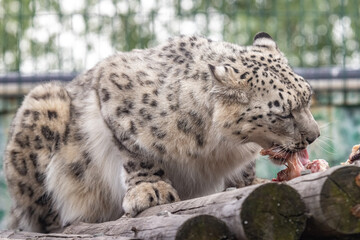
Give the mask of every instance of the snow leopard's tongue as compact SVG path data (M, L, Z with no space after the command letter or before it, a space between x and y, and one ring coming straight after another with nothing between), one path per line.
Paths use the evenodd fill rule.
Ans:
M287 155L286 154L286 159L284 159L284 164L288 167L277 174L277 178L273 179L273 181L287 181L297 177L301 176L302 171L306 169L306 165L310 162L308 153L306 149L305 149L298 152Z
M302 164L304 166L305 166L310 162L308 153L306 149L302 150L296 153L299 160Z

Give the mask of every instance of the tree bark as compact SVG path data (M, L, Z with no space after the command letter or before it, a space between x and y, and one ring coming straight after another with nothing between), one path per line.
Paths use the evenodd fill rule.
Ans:
M219 219L223 220L238 239L299 239L305 227L306 222L305 207L299 196L295 190L284 184L269 183L261 185L253 186L244 188L180 202L152 207L139 214L136 218L116 221L116 225L120 221L125 221L112 228L108 234L113 235L120 235L130 237L150 238L151 234L155 238L160 235L163 239L174 239L179 227L184 221L163 228L157 231L157 221L155 216L164 214L169 216L164 222L168 224L177 218L182 218L204 214L211 215ZM77 226L71 226L64 231L67 233L75 233L79 234L83 233L92 234L99 230L92 224L81 224L82 229ZM136 226L136 234L129 230ZM155 227L151 227L151 232L146 232L150 225ZM161 235L166 228L167 235ZM211 231L211 227L206 227L207 231ZM149 219L149 223L145 223L145 219Z
M78 238L99 239L109 239L120 236L126 239L134 238L139 239L235 239L264 239L269 240L274 239L279 240L284 239L288 240L299 239L305 227L306 221L305 206L297 192L287 184L267 183L260 185L256 185L203 197L165 205L156 206L146 210L134 218L123 217L115 221L96 224L80 223L68 227L60 234L53 234L49 235L19 232L12 235L8 232L9 238L25 236L32 238L39 238L47 236L51 239L69 238L66 236L78 236Z
M47 234L7 231L0 232L0 238L11 239L68 239L72 238L85 239L204 239L236 239L300 239L360 239L360 168L355 166L338 166L321 173L310 174L296 178L286 183L268 183L256 185L203 197L150 208L141 213L135 218L122 217L116 221L95 224L81 223L70 226L61 233ZM301 235L305 227L306 217L308 217L305 233Z
M109 236L105 236L101 234L93 234L95 235L87 234L71 234L57 233L45 234L30 232L13 231L9 230L4 230L6 231L0 231L0 239L16 239L20 240L24 239L28 240L30 239L45 240L75 239L88 240L112 240L110 239L125 240L135 239L137 238L119 237Z
M360 231L360 167L348 165L349 166L338 166L321 173L316 173L307 175L291 180L287 184L297 190L305 203L309 218L306 230L304 235L333 236L340 236L345 239L345 236L350 239L351 235L359 237Z

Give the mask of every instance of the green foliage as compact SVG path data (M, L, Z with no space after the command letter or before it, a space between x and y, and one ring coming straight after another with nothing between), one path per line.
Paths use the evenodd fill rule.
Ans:
M80 71L91 66L87 57L96 52L99 60L112 52L103 53L102 49L108 47L115 51L126 51L136 48L145 48L174 35L191 33L204 35L244 45L251 44L253 36L260 31L265 31L272 35L280 48L288 57L291 64L298 67L341 66L354 66L358 64L360 23L359 12L360 6L356 0L318 1L273 0L241 1L194 0L152 1L138 0L134 1L118 0L84 0L75 2L50 0L1 0L0 5L0 72L21 71L29 72L54 70L67 71ZM77 57L78 45L65 46L67 41L78 41L86 50ZM71 34L71 38L63 38ZM68 6L74 4L74 8ZM49 25L43 24L48 21Z

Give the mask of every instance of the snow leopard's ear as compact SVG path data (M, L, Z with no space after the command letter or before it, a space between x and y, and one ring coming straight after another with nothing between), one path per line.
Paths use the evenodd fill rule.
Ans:
M277 46L275 42L269 34L265 32L259 32L261 33L257 33L254 37L253 44L255 46L259 46L271 48L277 49Z
M210 70L215 79L220 83L224 83L226 81L225 79L227 75L227 73L224 66L214 66L210 64L208 64Z
M228 104L239 103L248 103L250 98L248 92L246 81L242 79L237 79L233 68L229 66L215 66L208 64L210 70L215 80L211 93L219 99L224 103Z
M208 64L210 70L212 74L217 81L219 83L225 85L233 84L237 84L236 82L236 78L233 67L227 66L214 66L210 64Z

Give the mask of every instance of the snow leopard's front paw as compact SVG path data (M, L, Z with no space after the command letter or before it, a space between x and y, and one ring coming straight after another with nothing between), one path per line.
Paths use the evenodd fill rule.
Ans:
M129 189L126 194L123 201L123 207L125 214L132 217L136 215L140 212L150 207L157 205L169 203L174 202L180 200L176 190L169 184L163 181L159 181L153 183L147 182L143 182Z

